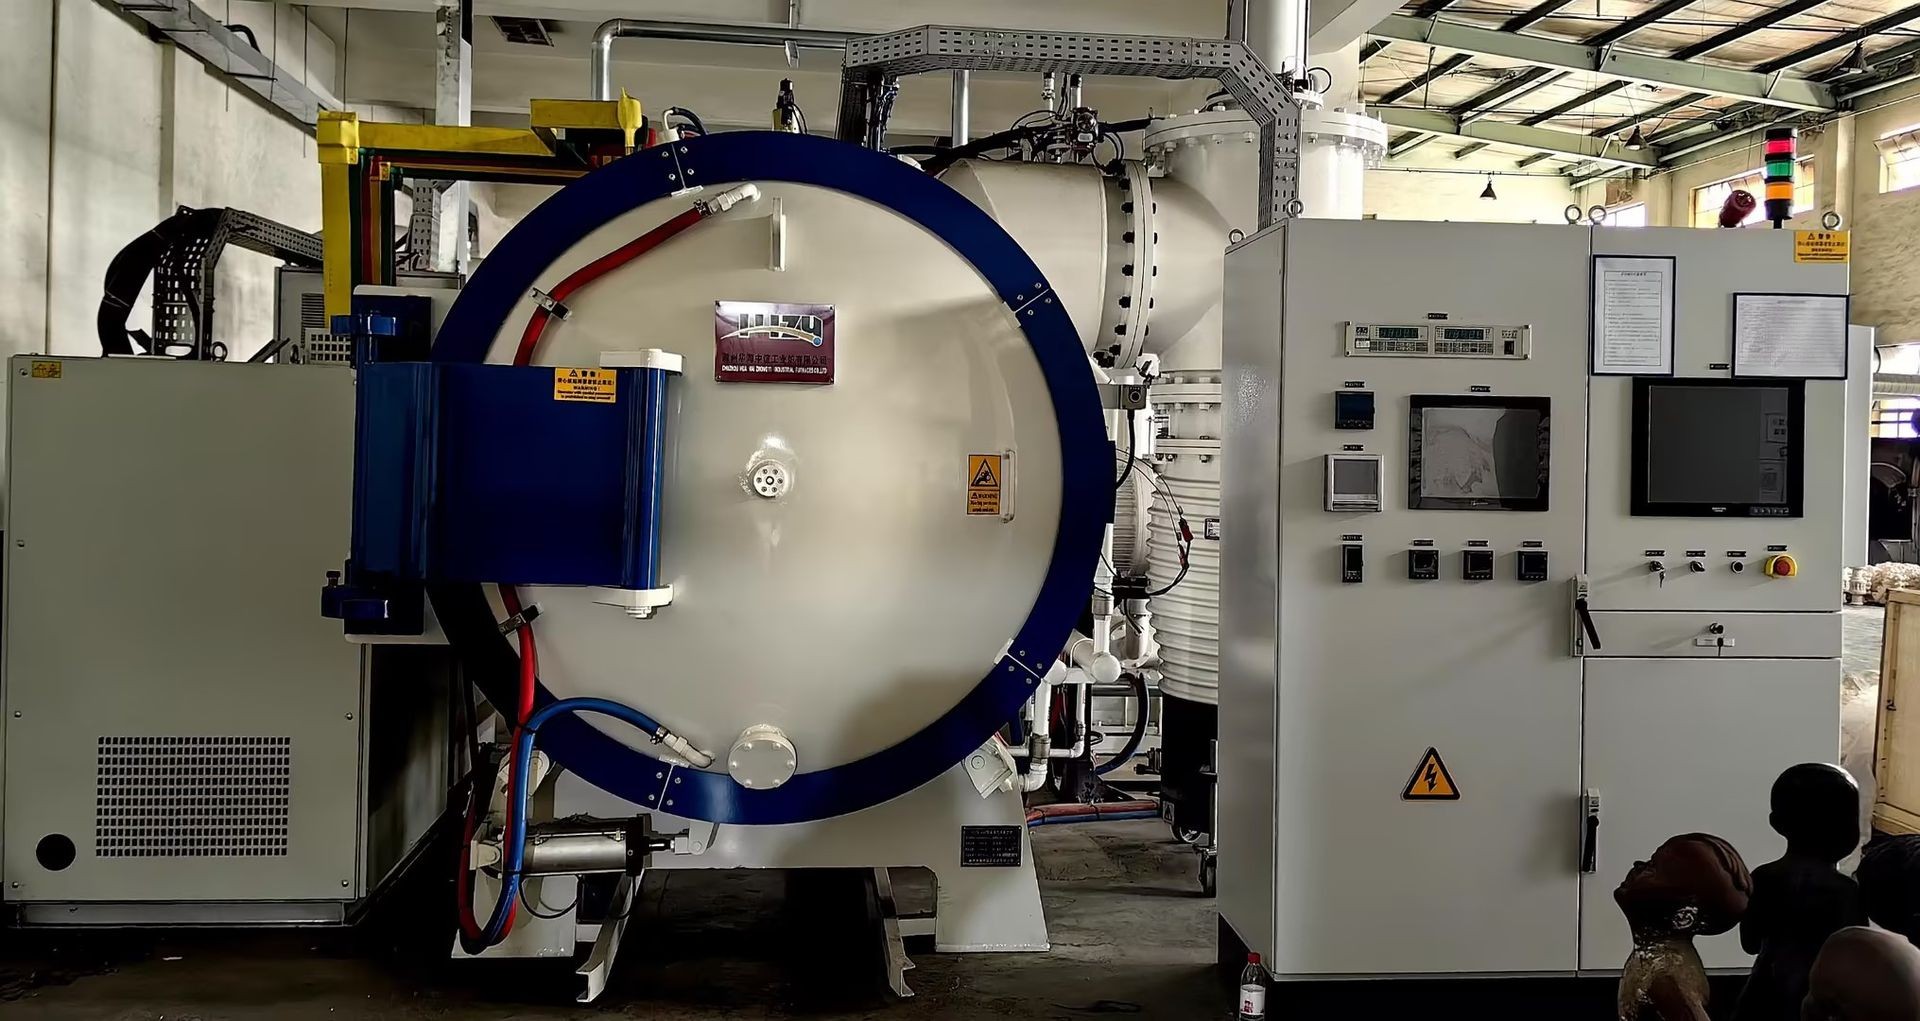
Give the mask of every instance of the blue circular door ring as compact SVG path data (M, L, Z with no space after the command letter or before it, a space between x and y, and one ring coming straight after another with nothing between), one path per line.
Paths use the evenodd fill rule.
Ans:
M1060 518L1046 575L1029 614L1004 655L969 693L944 716L892 747L841 766L798 774L777 789L747 790L725 773L670 766L569 715L544 726L541 745L558 764L604 790L646 809L720 823L781 824L833 817L876 805L923 785L966 757L1015 714L1059 652L1087 605L1105 526L1113 513L1112 454L1099 398L1078 335L1060 302L1033 301L1047 286L1036 264L989 215L957 192L891 156L829 139L775 132L734 132L701 137L637 152L578 179L538 206L504 237L458 296L431 350L434 361L483 362L506 323L543 272L577 243L609 220L696 183L710 189L742 182L781 181L835 189L884 206L940 237L978 271L1008 305L1037 358L1056 413L1063 475ZM442 585L429 588L436 615L477 683L496 705L514 705L517 659L478 585ZM543 684L535 694L538 706L554 700Z

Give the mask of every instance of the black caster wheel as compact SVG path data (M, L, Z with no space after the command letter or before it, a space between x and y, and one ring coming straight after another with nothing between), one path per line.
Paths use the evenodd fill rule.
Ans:
M1217 882L1217 856L1207 853L1200 856L1198 875L1200 885L1203 895L1210 898L1216 896Z

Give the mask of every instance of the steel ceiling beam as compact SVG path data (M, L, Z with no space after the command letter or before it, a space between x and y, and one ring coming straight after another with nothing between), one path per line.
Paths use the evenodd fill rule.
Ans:
M1509 103L1551 83L1567 73L1537 67L1528 69L1451 107L1449 112L1462 116L1463 120L1470 121L1479 119Z
M1534 24L1551 16L1572 3L1575 0L1544 0L1526 11L1502 23L1501 31L1515 31Z
M1377 38L1428 45L1464 54L1502 58L1545 67L1596 74L1620 80L1644 83L1796 109L1827 111L1835 107L1831 90L1826 85L1803 78L1773 74L1777 68L1755 71L1717 67L1692 61L1622 51L1610 46L1596 46L1407 15L1394 15L1373 30ZM1920 17L1920 8L1915 8L1911 17Z
M1392 44L1388 40L1370 39L1362 46L1359 56L1359 63L1364 64Z
M1521 159L1516 165L1521 168L1525 168L1555 157L1555 153L1541 152Z
M1459 117L1446 112L1402 107L1373 107L1372 112L1391 127L1472 142L1483 142L1521 147L1552 155L1600 161L1615 165L1650 168L1657 164L1651 151L1626 151L1609 139L1489 119L1464 124Z
M1392 158L1398 157L1433 140L1434 136L1417 131L1412 131L1390 140L1387 149L1387 157Z
M1761 65L1759 71L1770 73L1784 70L1806 61L1862 42L1871 37L1920 19L1920 5L1913 5L1901 9L1851 30L1840 33ZM1881 55L1875 55L1875 59L1880 59Z
M1483 142L1475 142L1456 150L1453 155L1453 159L1463 159L1488 147L1489 143Z
M1662 168L1690 165L1701 160L1676 163L1679 158L1736 140L1767 127L1797 120L1799 115L1756 105L1747 105L1696 119L1649 137L1650 146L1658 153ZM1913 40L1877 52L1871 59L1880 69L1873 79L1836 88L1837 99L1845 105L1872 93L1913 81L1920 72L1906 62L1920 57L1920 40ZM1589 175L1589 180L1607 176L1618 171L1611 169ZM1701 159L1715 158L1713 153Z
M1639 124L1658 120L1668 114L1706 98L1707 93L1686 93L1674 100L1654 106L1633 116L1628 117L1596 129L1591 133L1597 135L1610 135Z
M1688 59L1699 56L1777 25L1786 20L1805 13L1829 0L1794 0L1747 21L1738 26L1681 49L1672 55L1678 59Z
M1590 90L1552 108L1528 116L1522 120L1522 124L1537 125L1588 105L1600 99L1622 90L1629 83L1622 81L1613 81Z
M1606 45L1620 40L1642 29L1650 26L1692 5L1697 0L1668 0L1585 40L1590 45Z
M1456 54L1434 65L1408 81L1384 94L1377 102L1382 105L1390 105L1428 85L1432 82L1465 65L1473 58L1471 54Z
M1711 131L1716 132L1724 130L1716 126L1730 122L1736 134L1742 134L1778 122L1777 112L1754 103L1718 111L1712 114L1684 122L1650 137L1649 142L1662 149L1664 159L1670 159L1721 140L1717 138L1680 147L1689 137ZM1870 62L1883 68L1892 66L1897 62L1920 56L1920 40L1911 40L1871 54ZM1885 80L1854 83L1841 78L1838 99L1847 100L1888 86Z

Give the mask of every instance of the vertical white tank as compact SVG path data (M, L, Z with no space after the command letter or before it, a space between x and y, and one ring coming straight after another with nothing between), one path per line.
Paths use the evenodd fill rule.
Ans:
M1219 537L1232 526L1219 520L1222 353L1221 297L1225 249L1235 237L1258 229L1258 133L1251 119L1238 109L1212 109L1159 120L1145 133L1147 160L1111 177L1092 167L961 161L942 179L994 215L1053 280L1096 363L1123 374L1144 354L1159 355L1159 377L1151 392L1160 433L1136 438L1137 452L1150 451L1163 482L1148 502L1143 557L1138 510L1146 486L1127 485L1116 495L1115 566L1145 566L1156 590L1180 576L1180 520L1183 515L1193 536L1186 573L1178 586L1153 600L1152 612L1161 651L1164 694L1209 706L1217 703ZM1330 72L1328 104L1302 114L1301 195L1305 217L1359 218L1366 167L1385 150L1386 126L1361 112L1357 101L1358 43L1336 53L1312 56L1307 64Z
M1220 387L1222 376L1219 257L1200 260L1213 273L1209 307L1195 319L1193 328L1167 345L1161 359L1161 380L1152 390L1156 411L1165 418L1162 433L1155 441L1156 463L1195 534L1187 574L1178 587L1153 601L1157 636L1161 644L1163 693L1209 706L1217 704L1219 537L1232 526L1219 520L1220 456ZM1258 133L1251 119L1236 109L1214 109L1158 121L1145 137L1150 165L1165 168L1165 181L1180 182L1209 201L1231 233L1211 240L1221 250L1235 238L1258 230ZM1300 188L1304 217L1360 218L1366 166L1385 150L1385 124L1358 111L1328 107L1303 112ZM1177 516L1170 500L1157 494L1151 509L1148 544L1150 572L1155 588L1166 586L1179 572ZM1311 58L1312 66L1339 65L1349 73L1333 72L1334 97L1357 81L1357 44L1342 53Z

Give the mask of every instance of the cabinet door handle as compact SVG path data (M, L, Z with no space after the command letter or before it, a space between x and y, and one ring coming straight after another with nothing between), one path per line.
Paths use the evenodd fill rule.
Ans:
M1601 803L1600 792L1594 788L1588 788L1582 798L1582 820L1580 866L1579 871L1583 874L1593 874L1597 872L1598 839L1601 820Z
M1590 611L1587 598L1582 596L1576 598L1574 606L1580 625L1586 637L1588 646L1597 651L1603 648Z

